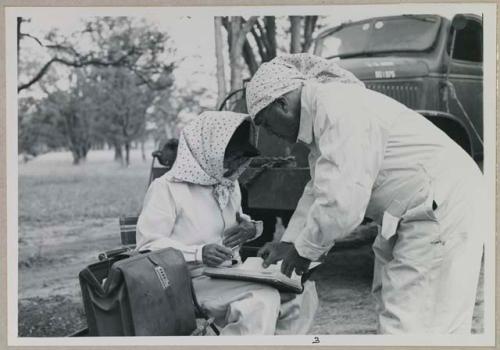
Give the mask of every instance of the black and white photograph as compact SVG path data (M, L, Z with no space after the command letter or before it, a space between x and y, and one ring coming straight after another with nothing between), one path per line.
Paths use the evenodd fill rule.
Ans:
M367 5L255 6L139 7L5 7L7 202L7 345L117 345L344 345L491 346L495 344L496 17L496 3Z

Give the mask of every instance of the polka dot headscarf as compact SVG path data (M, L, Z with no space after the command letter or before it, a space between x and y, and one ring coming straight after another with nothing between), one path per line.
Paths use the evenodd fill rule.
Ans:
M307 53L300 53L298 54L288 54L277 57L270 61L262 64L246 87L246 97L248 109L251 116L255 117L257 113L266 107L279 97L297 88L302 85L304 81L313 80L320 82L327 82L336 81L344 83L350 83L364 85L353 74L341 68L332 61Z
M250 118L247 114L243 114L226 111L221 112L211 111L203 113L187 124L181 132L176 160L167 176L174 181L185 182L202 185L214 185L214 195L220 207L224 209L235 186L235 181L224 177L224 168L223 163L225 150L232 136L239 125ZM252 127L251 142L255 144L255 128ZM238 174L244 171L249 161L240 167Z

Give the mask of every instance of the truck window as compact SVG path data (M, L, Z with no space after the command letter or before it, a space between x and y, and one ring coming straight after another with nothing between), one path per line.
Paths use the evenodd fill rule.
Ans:
M482 62L482 26L479 22L472 20L468 20L466 25L464 29L457 31L456 35L454 51L453 55L453 59L460 60L475 62Z
M439 17L435 16L417 15L403 15L405 16L385 17L377 18L343 25L331 34L327 33L317 41L317 46L314 53L326 58L365 55L379 52L410 51L423 51L429 49L435 42L441 21Z

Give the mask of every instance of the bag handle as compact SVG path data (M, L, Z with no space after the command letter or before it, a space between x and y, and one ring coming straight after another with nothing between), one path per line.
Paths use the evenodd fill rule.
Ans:
M86 281L85 282L99 293L104 295L104 291L102 286L92 271L88 268L88 267L79 272L79 276L80 280Z
M89 267L87 267L78 273L80 278L85 281L94 289L100 294L104 294L108 287L101 284L101 283ZM138 252L133 250L128 249L124 251L117 251L114 255L108 256L107 255L104 259L100 259L101 263L106 263L109 271L112 265L116 262L139 254L149 252L149 250L141 251Z

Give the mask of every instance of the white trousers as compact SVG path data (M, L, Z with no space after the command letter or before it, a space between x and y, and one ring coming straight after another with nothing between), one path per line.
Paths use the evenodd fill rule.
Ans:
M193 277L193 284L198 301L211 317L215 317L215 323L221 328L221 335L247 335L306 334L312 324L318 305L318 298L314 282L309 281L305 284L303 293L298 295L293 299L281 304L280 294L276 289L266 285L248 282L218 279L213 279L206 276Z
M412 333L437 333L441 334L462 333L470 333L484 242L484 199L480 184L482 179L475 175L459 174L461 180L442 183L435 193L425 194L441 200L432 207L423 206L409 211L401 218L395 235L386 240L380 233L373 244L375 256L374 278L372 291L376 299L379 325L379 333L391 334Z

